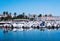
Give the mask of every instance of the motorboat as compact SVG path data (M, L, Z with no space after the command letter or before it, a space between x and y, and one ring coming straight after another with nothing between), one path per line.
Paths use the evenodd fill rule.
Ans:
M45 21L41 21L39 24L39 27L45 27Z
M35 21L35 23L34 21L32 27L35 28L39 27L39 22Z
M11 27L13 25L11 23L3 21L0 22L0 27Z
M24 26L25 22L18 22L17 25L20 29L21 28Z
M18 26L17 23L12 23L13 27L16 28Z
M46 27L52 27L52 24L49 22L47 22L46 25Z
M24 28L31 28L33 24L33 22L32 21L28 21L30 22L26 22L24 25Z
M12 26L13 25L9 23L5 23L3 26L6 28L11 28Z
M53 25L54 27L58 27L60 26L56 23L54 23Z

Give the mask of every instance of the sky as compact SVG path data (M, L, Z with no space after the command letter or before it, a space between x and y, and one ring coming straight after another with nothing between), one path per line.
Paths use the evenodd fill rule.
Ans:
M47 14L51 14L55 16L60 16L60 0L0 0L0 14L4 13L3 12L3 11L7 11L12 13L12 15L15 11L17 14L17 15L23 13L24 12L26 14L44 14L42 15Z

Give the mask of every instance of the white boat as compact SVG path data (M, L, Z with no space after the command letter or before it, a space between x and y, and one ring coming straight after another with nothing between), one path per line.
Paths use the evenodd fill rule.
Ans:
M15 28L12 30L15 32L18 30Z
M4 24L3 26L8 28L13 26L9 23Z
M52 24L49 22L47 22L46 25L46 27L52 27Z
M58 24L58 27L60 27L60 24Z
M39 22L35 21L32 26L33 27L39 27Z
M31 20L30 22L26 22L24 25L24 27L26 27L31 28L33 24L33 22Z
M6 27L4 26L11 27L11 23L3 21L0 22L0 27Z
M57 24L54 24L54 27L57 27Z
M25 22L18 22L17 25L18 27L22 28L24 26Z
M17 23L12 23L13 27L17 27L18 26Z
M13 27L17 27L20 28L21 27L22 28L24 26L25 22L15 22L11 25L13 25Z

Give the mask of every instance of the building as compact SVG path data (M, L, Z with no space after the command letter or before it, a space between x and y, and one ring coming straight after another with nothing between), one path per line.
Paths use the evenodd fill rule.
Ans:
M60 21L60 16L50 16L52 17L46 16L48 17L38 17L38 21L44 21L42 20L47 21Z
M30 20L26 19L13 19L12 21L16 22L25 21L26 21L26 22Z
M0 18L3 17L7 17L7 15L0 14Z
M33 14L29 14L29 18L34 18L32 19L37 20L38 16L39 15Z

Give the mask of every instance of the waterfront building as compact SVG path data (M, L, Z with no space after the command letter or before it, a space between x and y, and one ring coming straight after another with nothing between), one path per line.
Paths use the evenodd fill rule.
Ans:
M34 21L36 21L38 17L38 15L36 14L29 14L29 18L33 18Z
M16 22L25 21L26 21L26 22L30 20L26 19L13 19L12 21Z
M47 21L60 21L60 16L50 16L52 17L46 16L48 17L42 16L44 17L37 17L38 19L38 21L44 21L42 20Z

